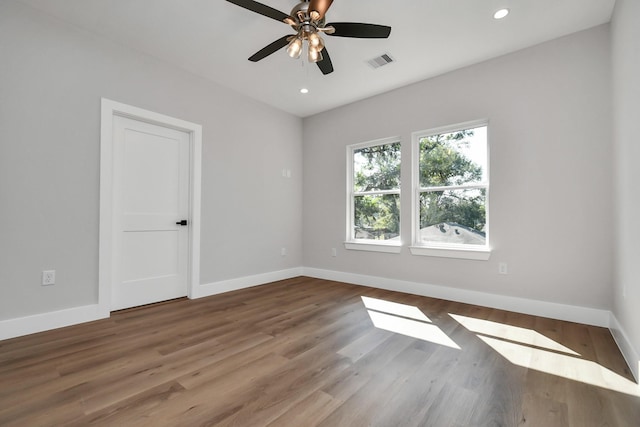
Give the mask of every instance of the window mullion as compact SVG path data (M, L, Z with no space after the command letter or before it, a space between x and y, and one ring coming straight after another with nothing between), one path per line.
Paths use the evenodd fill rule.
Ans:
M396 189L392 190L377 190L363 191L359 192L357 191L353 192L354 197L355 196L375 195L379 195L400 194L400 190L399 189Z
M484 189L488 188L488 184L480 183L478 184L457 185L443 186L425 187L421 187L417 190L422 193L423 192L445 191L452 190L476 189Z

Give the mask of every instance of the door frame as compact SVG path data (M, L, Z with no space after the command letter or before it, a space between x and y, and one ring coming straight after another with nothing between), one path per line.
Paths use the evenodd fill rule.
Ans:
M188 298L194 298L200 279L200 221L201 199L201 172L202 126L200 125L114 101L102 97L101 104L100 167L100 202L98 280L98 305L101 316L109 317L111 310L111 290L114 273L113 250L116 222L114 211L115 190L114 185L113 120L116 115L185 132L189 135L189 170L189 231L187 286Z

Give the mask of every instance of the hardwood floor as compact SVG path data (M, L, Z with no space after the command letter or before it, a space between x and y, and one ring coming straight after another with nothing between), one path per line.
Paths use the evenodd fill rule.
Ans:
M114 313L107 319L0 342L0 426L301 426L577 426L640 426L640 393L610 335L605 329L347 284L302 277L197 300L178 300Z

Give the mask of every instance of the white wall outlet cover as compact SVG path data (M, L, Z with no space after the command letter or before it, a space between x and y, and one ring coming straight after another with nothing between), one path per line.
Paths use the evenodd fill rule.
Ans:
M508 267L507 263L503 262L500 262L498 266L498 270L499 274L508 274Z
M46 286L55 284L55 270L44 270L42 273L42 285Z

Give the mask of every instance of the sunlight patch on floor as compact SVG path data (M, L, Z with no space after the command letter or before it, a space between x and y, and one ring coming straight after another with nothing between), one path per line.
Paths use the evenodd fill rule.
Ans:
M366 308L372 310L412 319L431 323L431 320L417 307L370 297L362 296L362 300Z
M471 332L498 337L505 340L512 341L532 346L565 353L580 357L580 354L543 335L536 331L529 329L487 320L475 318L449 313L449 315Z
M516 365L548 374L634 396L640 396L640 385L592 361L584 359L578 353L535 331L485 320L450 313L450 316L472 332L477 333L477 337L510 362Z
M437 326L431 323L427 316L416 307L368 297L361 297L373 324L377 328L430 342L459 350L461 348Z
M629 380L594 362L571 356L547 351L489 337L479 336L479 338L512 363L527 368L591 385L604 388L618 392L640 397L640 386Z

